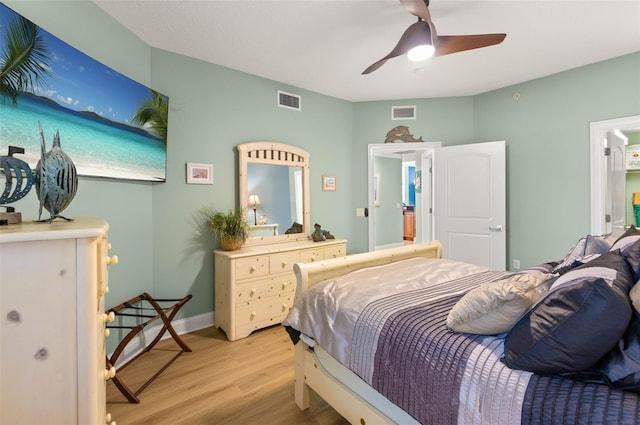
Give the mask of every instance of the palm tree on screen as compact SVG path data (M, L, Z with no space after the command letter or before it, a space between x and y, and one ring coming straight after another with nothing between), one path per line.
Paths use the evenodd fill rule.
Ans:
M168 99L155 90L149 89L149 96L141 101L139 106L132 118L130 122L141 126L148 130L160 139L166 143L167 139L168 105Z
M0 95L9 98L13 104L17 104L17 99L20 92L31 91L41 83L45 83L46 77L51 75L49 65L51 61L50 53L38 26L20 15L16 15L10 22L5 33L5 47L0 53Z

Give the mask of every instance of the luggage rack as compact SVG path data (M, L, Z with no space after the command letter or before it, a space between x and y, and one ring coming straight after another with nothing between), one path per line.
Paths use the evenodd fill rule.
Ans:
M111 378L116 386L129 402L134 403L141 402L137 396L183 353L192 351L176 332L171 323L182 306L191 299L192 294L180 299L155 299L145 292L138 296L108 310L106 314L114 317L122 317L124 322L126 317L135 319L135 325L107 325L107 328L118 329L131 329L120 343L110 357L106 357L106 370L111 370L126 347L133 339L138 334L148 325L160 318L164 324L154 339L138 354L117 369L120 371L151 350L161 339L167 331L182 350L173 357L152 376L135 392L131 391L116 373Z

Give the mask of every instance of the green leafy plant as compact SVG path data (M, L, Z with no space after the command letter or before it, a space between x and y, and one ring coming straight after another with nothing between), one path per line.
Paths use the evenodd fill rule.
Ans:
M17 104L18 94L23 91L33 91L35 87L45 83L46 77L51 75L50 69L53 58L47 46L38 26L21 16L17 16L9 24L5 31L6 46L0 53L0 95L9 98L13 105Z
M200 214L206 219L209 229L215 236L219 237L224 250L229 246L236 250L245 241L248 236L249 225L245 219L244 210L241 208L232 209L226 212L216 211L208 207L200 209ZM230 240L237 240L234 248Z

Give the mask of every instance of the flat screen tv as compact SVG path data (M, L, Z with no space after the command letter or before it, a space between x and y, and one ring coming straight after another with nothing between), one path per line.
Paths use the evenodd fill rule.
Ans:
M39 121L42 125L47 150L51 149L54 134L59 130L61 147L74 162L78 175L120 179L162 182L166 180L168 97L129 78L95 60L52 35L0 2L0 155L7 155L9 145L24 148L26 153L14 156L25 161L34 169L41 155Z

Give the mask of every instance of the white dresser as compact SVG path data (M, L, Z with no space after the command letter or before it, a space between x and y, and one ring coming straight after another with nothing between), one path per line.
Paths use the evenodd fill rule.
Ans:
M334 239L321 242L306 241L257 246L244 247L239 250L229 251L216 250L214 254L215 258L215 326L225 331L230 342L245 337L255 330L280 323L293 305L296 286L296 280L293 270L293 264L300 262L310 262L346 256L346 240Z
M13 425L24 424L112 424L110 416L106 412L106 381L115 371L107 371L105 365L105 322L110 319L104 314L104 295L108 290L107 265L117 263L117 257L108 257L109 245L107 241L108 224L103 220L95 218L76 218L73 222L56 221L49 223L26 222L0 227L0 374L0 423Z

